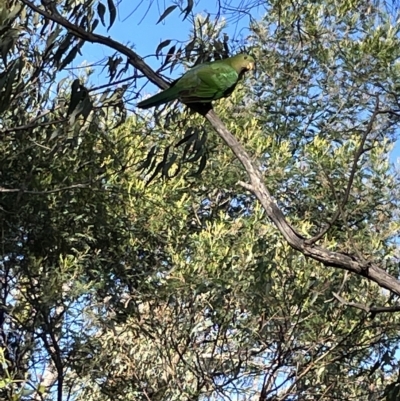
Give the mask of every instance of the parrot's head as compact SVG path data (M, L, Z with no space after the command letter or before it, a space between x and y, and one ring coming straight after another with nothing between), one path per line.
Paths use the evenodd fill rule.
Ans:
M246 72L254 69L255 67L255 61L253 57L249 55L241 53L241 54L236 55L227 60L231 61L230 62L230 65L234 68L239 75L243 75Z

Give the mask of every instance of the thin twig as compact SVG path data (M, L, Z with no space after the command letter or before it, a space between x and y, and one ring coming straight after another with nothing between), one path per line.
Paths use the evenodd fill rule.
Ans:
M54 7L50 12L37 6L32 2L28 0L21 0L21 2L42 16L57 23L67 29L70 33L79 38L92 43L102 44L124 55L128 58L129 63L140 71L153 83L163 89L169 88L169 85L148 66L137 53L125 46L109 37L105 37L105 36L86 31L82 28L73 24L56 12Z
M34 128L48 126L48 125L64 123L67 120L64 118L62 119L54 120L41 123L32 123L24 125L11 128L7 128L0 130L0 133L3 134L20 131L25 130L33 129Z
M398 312L400 311L400 305L393 306L387 307L381 307L369 306L364 304L353 302L346 301L344 298L337 294L338 293L333 292L333 296L343 305L353 307L364 311L373 315L380 313L384 313L389 312L389 313Z
M360 158L364 152L364 146L367 138L373 129L373 125L375 121L379 111L379 98L377 97L374 111L371 117L367 127L363 134L360 144L355 153L350 175L342 202L338 206L336 211L332 218L322 230L316 235L312 238L306 241L308 245L309 244L314 244L324 236L336 222L341 214L342 214L345 206L349 199L356 172L358 168L358 163Z
M55 193L73 189L79 189L88 188L90 184L75 184L73 185L72 185L56 189L40 191L25 190L21 188L22 189L12 189L1 187L0 188L0 193L20 193L25 194L42 195Z

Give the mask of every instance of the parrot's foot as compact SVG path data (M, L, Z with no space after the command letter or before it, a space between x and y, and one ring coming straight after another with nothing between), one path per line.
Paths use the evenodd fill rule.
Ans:
M206 102L208 103L191 103L191 104L187 106L191 108L190 109L204 116L211 110L213 109L212 103L210 102Z

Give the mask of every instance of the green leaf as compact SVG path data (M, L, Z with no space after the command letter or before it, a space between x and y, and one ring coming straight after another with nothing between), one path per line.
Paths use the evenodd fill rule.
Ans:
M156 53L157 59L158 57L160 52L164 47L168 46L171 42L172 41L168 39L163 41L157 46Z
M169 178L168 172L177 159L178 155L174 153L170 156L170 157L168 161L164 163L163 167L162 172L163 177L168 178Z
M159 173L161 170L162 172L163 165L164 165L162 161L158 163L156 168L153 173L150 177L146 183L146 186L148 186L155 178Z
M195 38L189 42L185 47L185 55L187 59L189 59L192 51L194 48L197 41L197 39Z
M8 378L4 378L6 379L1 379L0 382L0 389L4 388L8 386L12 383L12 380Z
M15 79L19 73L19 69L21 64L21 59L18 58L11 63L13 64L10 64L9 69L7 72L7 78L5 90L2 94L0 103L1 101L0 111L2 112L8 109L10 105L10 101L12 94Z
M14 46L15 42L13 37L7 37L6 39L1 42L0 47L1 56L4 63L5 65L9 64L7 62L7 56L10 51Z
M75 109L82 99L82 86L79 79L75 79L72 84L71 87L71 92L70 101L67 112L67 116L71 115L71 114Z
M143 171L149 167L153 159L156 154L157 149L157 145L154 145L150 150L147 155L146 159L141 163L137 169L138 171L141 170Z
M91 28L91 32L94 32L99 23L99 19L96 18L93 22Z
M110 18L109 23L108 30L111 28L115 21L117 12L116 8L112 0L107 0L109 15L110 13Z
M166 9L165 10L158 20L156 24L158 24L162 21L173 11L177 8L177 5L173 5L171 6L170 6Z
M199 132L197 128L191 127L190 127L186 129L184 137L180 140L179 140L175 146L176 147L178 147L184 143L187 142L191 143L192 142L197 140Z
M71 44L73 43L74 39L73 35L68 33L64 39L59 46L55 54L54 55L54 61L58 66L60 63L60 61L62 57L65 53Z
M184 13L185 13L183 20L185 20L191 12L193 8L194 4L194 1L192 0L188 0L187 3L187 7L181 12Z
M105 26L105 22L104 15L105 17L106 8L104 4L100 3L99 3L97 7L97 11L101 21L102 25Z
M191 175L191 176L196 177L200 176L204 169L205 169L207 162L207 155L203 155L200 161L198 170L192 174Z
M174 45L168 50L164 63L163 62L162 67L166 66L174 54L176 49L176 46Z
M58 70L61 71L75 59L81 48L83 43L79 43L73 47L67 55L62 61L58 67Z
M193 156L185 160L186 162L191 163L195 162L205 153L205 149L204 147L200 147Z
M93 109L93 105L91 100L88 95L87 97L84 98L83 102L82 100L82 109L81 113L83 118L85 122Z

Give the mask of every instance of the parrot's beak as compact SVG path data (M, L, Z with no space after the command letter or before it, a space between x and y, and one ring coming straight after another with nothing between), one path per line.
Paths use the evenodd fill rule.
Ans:
M255 67L255 63L253 62L249 62L246 68L247 68L248 71L250 71L254 69Z

